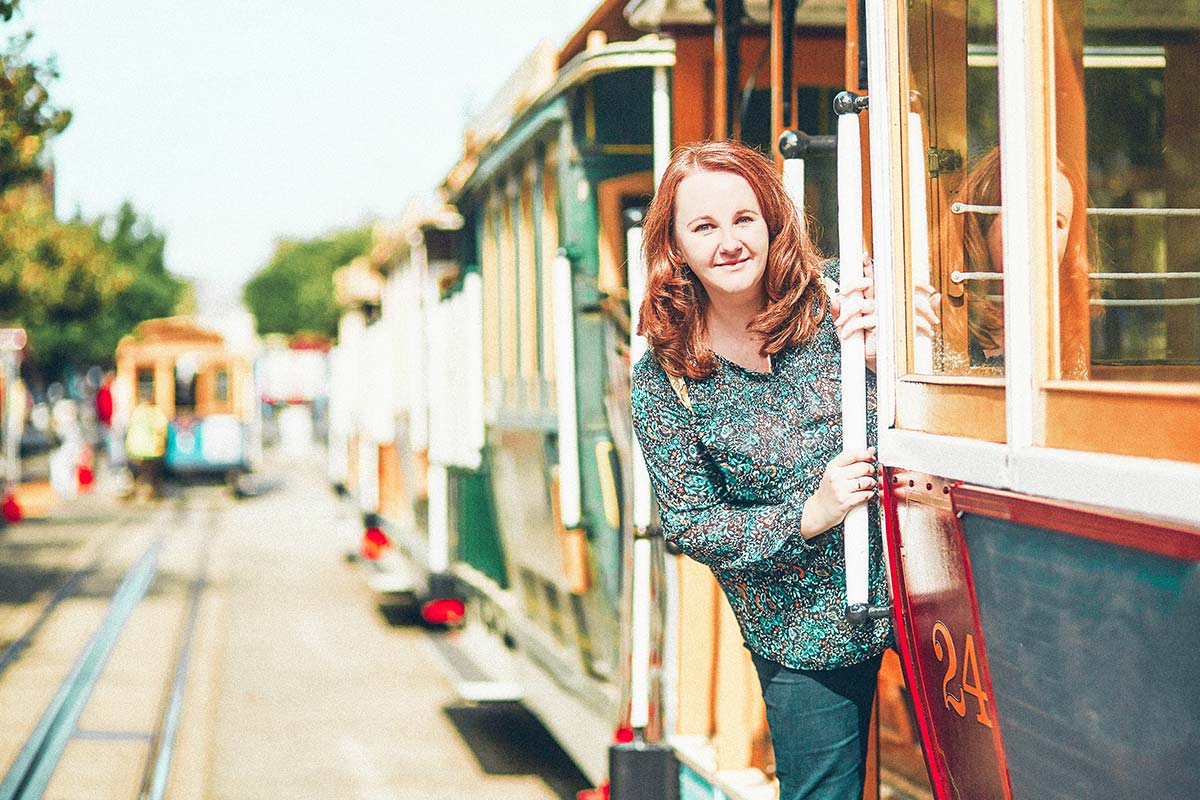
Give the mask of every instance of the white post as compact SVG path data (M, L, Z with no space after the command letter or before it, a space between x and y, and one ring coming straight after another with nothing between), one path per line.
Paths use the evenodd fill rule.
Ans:
M782 178L785 189L791 198L802 220L804 219L805 205L804 187L805 177L805 163L803 158L785 158L783 162Z
M566 529L578 528L581 521L580 470L575 375L575 347L573 317L572 265L565 252L561 250L552 263L553 279L553 306L556 366L556 391L558 430L559 486L561 522Z
M23 402L23 394L18 391L19 376L17 354L25 345L27 341L26 331L22 328L0 328L0 354L2 358L3 380L3 406L0 410L4 440L5 480L5 495L15 491L20 479L20 468L19 445L23 426L24 408L17 408L18 401Z
M655 187L657 187L669 161L671 146L670 129L671 115L668 68L659 66L654 68L653 79L652 121L653 129L653 170Z
M3 366L4 380L3 433L5 440L5 494L13 492L20 481L19 447L23 409L17 409L16 404L20 398L17 384L19 379L16 364L16 350L5 348L3 352Z
M428 503L428 566L431 574L446 573L450 568L450 555L448 479L446 466L432 462L428 468L427 479Z
M652 553L651 540L645 536L651 520L652 498L650 482L640 447L635 440L631 445L632 461L632 521L634 527L630 647L631 674L630 679L630 725L635 729L644 729L650 724L650 659L651 655ZM642 228L634 226L627 233L628 278L631 319L630 346L631 369L647 350L645 338L637 334L641 299L644 295L646 277L642 251Z
M858 109L852 107L847 109L838 108L838 180L840 276L843 287L863 279L862 172ZM863 449L867 446L865 366L865 334L855 334L841 344L843 438L846 449ZM844 521L847 607L867 604L868 597L868 520L866 504L854 507Z

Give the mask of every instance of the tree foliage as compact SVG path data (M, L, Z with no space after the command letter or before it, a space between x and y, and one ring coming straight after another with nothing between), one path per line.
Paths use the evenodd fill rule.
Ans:
M118 340L142 320L172 314L185 284L167 272L163 261L164 237L138 215L128 202L121 207L114 222L56 221L51 206L39 187L32 185L11 190L0 197L0 323L25 327L29 336L27 359L35 370L52 379L70 366L83 367L93 364L112 364Z
M26 57L33 33L8 37L0 52L0 324L25 327L28 333L27 366L51 380L60 376L66 368L112 363L117 342L141 320L173 313L185 285L167 272L164 261L165 239L126 202L110 220L60 222L55 215L52 200L42 183L45 176L44 148L47 141L67 128L72 115L52 103L47 87L58 74L52 61L37 63ZM20 2L0 2L0 20L8 21Z
M9 37L6 48L0 55L0 192L21 184L41 178L44 168L40 161L46 142L66 128L72 118L69 111L54 107L46 87L58 74L53 62L37 63L26 58L26 50L33 36L32 31L22 35ZM0 4L0 19L11 15L13 4Z
M281 333L291 335L307 332L315 333L332 338L337 333L338 311L334 298L332 280L333 272L369 250L371 243L371 230L369 226L335 233L327 237L308 240L284 240L279 242L270 261L250 279L244 290L244 301L254 316L258 334Z

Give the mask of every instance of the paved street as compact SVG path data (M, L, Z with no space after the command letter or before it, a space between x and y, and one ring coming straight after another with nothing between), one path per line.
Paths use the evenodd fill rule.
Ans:
M158 503L129 507L103 490L58 506L49 519L13 525L0 534L0 759L5 775L0 796L90 800L144 797L237 800L296 798L430 799L437 798L571 798L587 785L534 721L517 707L471 707L457 703L424 631L402 612L386 617L377 610L357 567L343 559L349 542L345 516L323 479L318 458L269 465L265 477L282 479L273 491L237 502L220 486L187 486Z

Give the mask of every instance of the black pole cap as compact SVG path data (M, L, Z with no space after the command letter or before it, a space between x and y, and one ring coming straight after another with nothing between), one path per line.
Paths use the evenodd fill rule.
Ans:
M833 107L836 114L842 115L853 113L857 114L868 107L868 97L865 95L859 95L853 92L847 90L843 91L836 95L833 101Z

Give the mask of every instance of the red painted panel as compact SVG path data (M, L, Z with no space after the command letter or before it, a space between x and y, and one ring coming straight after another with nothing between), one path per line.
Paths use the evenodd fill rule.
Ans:
M1178 559L1192 561L1200 560L1200 529L1182 524L1173 524L1160 520L1151 520L1118 511L1094 508L1079 504L1033 497L993 488L957 484L951 488L950 493L955 511L972 513L1078 536Z
M886 521L895 602L897 636L907 681L913 697L932 787L939 800L1012 800L967 551L963 536L951 504L949 483L941 478L884 468Z

